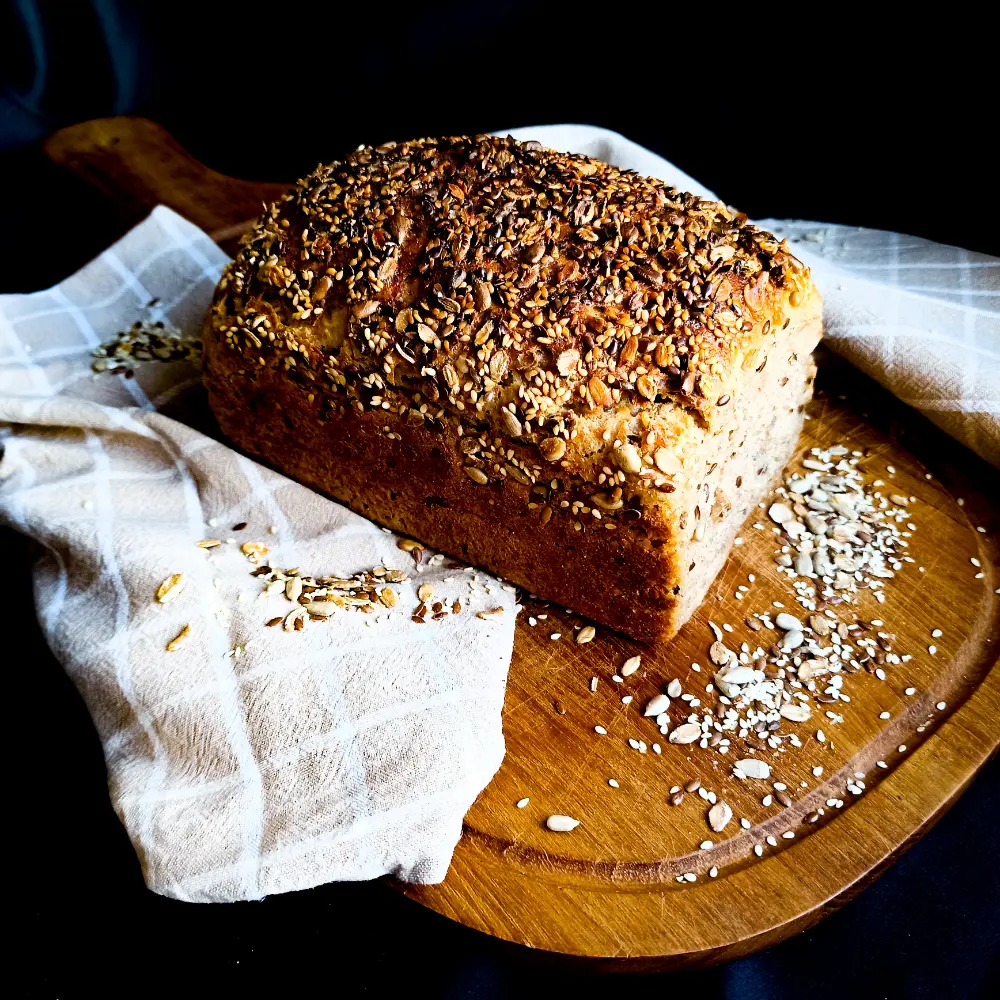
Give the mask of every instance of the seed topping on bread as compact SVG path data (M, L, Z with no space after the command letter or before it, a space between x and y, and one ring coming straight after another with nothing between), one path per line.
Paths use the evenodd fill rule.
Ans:
M245 240L221 282L212 319L216 333L252 367L277 366L301 385L318 408L380 410L435 429L457 423L471 481L484 484L508 476L527 485L550 478L555 466L613 489L598 506L610 512L623 505L613 491L632 476L666 493L675 487L657 456L672 445L649 416L652 404L671 402L705 425L739 393L741 373L768 363L760 342L788 322L787 313L811 293L808 272L775 237L750 224L742 213L582 155L561 154L536 144L482 135L360 147L345 160L319 167L270 208ZM622 419L602 435L600 456L589 447L587 468L566 454L583 418L609 410Z

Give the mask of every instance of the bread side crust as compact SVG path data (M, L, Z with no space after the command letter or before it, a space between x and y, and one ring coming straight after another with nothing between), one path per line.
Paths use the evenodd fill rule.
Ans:
M548 489L545 495L511 477L482 485L468 477L460 439L448 423L436 430L397 414L348 408L319 417L308 390L270 368L249 374L235 365L233 352L210 351L206 379L211 405L224 433L244 452L389 528L474 565L480 565L542 597L567 605L596 621L648 641L670 638L699 605L726 557L737 530L784 465L795 446L815 372L809 352L821 333L817 315L804 315L780 346L795 357L747 377L757 377L756 404L734 418L732 426L690 431L684 463L691 475L661 505L647 509L639 522L629 523L573 509L580 497L576 489Z

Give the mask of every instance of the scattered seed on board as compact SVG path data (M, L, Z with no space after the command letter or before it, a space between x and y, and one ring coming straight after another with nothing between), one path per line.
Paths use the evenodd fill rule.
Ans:
M748 758L736 762L735 767L738 776L756 779L767 779L771 772L770 767L766 762L753 758Z
M530 802L530 798L526 797L521 799L515 804L518 809L524 809Z
M580 821L568 816L559 814L555 814L549 816L546 820L546 826L550 831L557 832L570 832L580 825Z
M709 809L707 815L708 824L714 832L721 832L726 827L733 817L733 813L731 808L726 802L719 802Z
M626 660L620 669L620 675L624 677L632 676L639 668L641 663L641 657L637 655Z
M650 717L657 716L666 711L670 705L670 700L668 696L663 694L656 694L647 704L643 713L645 717Z
M488 620L502 617L504 613L504 609L501 607L496 607L488 610L481 611L477 613L477 618Z
M781 629L786 632L794 630L797 631L802 631L802 624L797 618L790 614L783 612L777 615L774 620L776 625Z
M584 626L579 632L576 637L576 642L579 644L587 643L593 640L596 635L596 629L592 626Z
M689 744L694 742L700 738L701 734L701 729L700 725L691 723L686 723L675 728L669 735L669 742L676 744Z

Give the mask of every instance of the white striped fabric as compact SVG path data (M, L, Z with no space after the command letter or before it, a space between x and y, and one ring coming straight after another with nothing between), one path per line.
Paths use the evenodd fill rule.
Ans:
M138 367L136 379L90 372L90 350L150 314L196 336L225 257L203 233L168 210L161 208L88 267L52 290L0 299L0 520L42 543L34 573L37 610L49 644L81 692L103 741L112 802L130 835L151 890L191 901L230 901L388 873L413 882L440 882L447 870L465 812L496 771L504 754L500 715L513 640L514 598L496 580L449 562L416 567L391 533L240 455L211 437L197 370L183 363ZM396 608L372 614L342 612L326 623L311 622L300 632L264 627L264 622L293 608L282 595L265 595L239 545L228 540L264 542L274 567L297 567L310 576L343 575L382 564L409 572ZM410 621L418 583L432 582L436 599L464 604L461 613L421 626ZM176 572L188 580L180 596L165 605L153 600L158 584ZM192 636L173 653L164 648L186 624ZM501 606L501 618L480 620L476 611ZM223 545L205 551L195 542L220 537Z

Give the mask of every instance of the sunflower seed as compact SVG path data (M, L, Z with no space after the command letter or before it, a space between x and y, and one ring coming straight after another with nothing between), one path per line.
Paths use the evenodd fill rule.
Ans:
M480 311L484 311L490 308L492 301L490 291L486 283L477 279L473 279L473 293L476 306Z
M670 700L665 694L657 694L646 705L643 713L645 717L649 717L658 716L667 710L670 704Z
M301 629L304 623L307 613L304 607L299 606L293 610L285 617L282 627L284 631L290 631L294 629Z
M799 647L804 641L804 634L796 628L787 632L782 638L780 642L780 647L783 651L787 652Z
M770 775L770 767L766 762L753 758L748 758L736 762L735 767L744 777L758 779L767 779Z
M630 676L636 672L639 668L641 663L641 656L633 656L626 660L620 669L621 676L626 677Z
M553 462L559 461L566 453L566 444L564 439L559 437L550 437L540 443L539 449L543 457L546 461Z
M241 544L241 552L249 558L252 562L256 562L260 557L267 555L269 551L268 546L262 543L250 541Z
M720 641L715 641L710 648L709 655L712 662L716 665L721 667L727 665L731 659L735 658L735 654Z
M707 815L708 823L711 829L715 832L720 832L726 827L733 817L733 813L731 807L724 802L720 802L710 808Z
M615 460L617 465L626 473L635 474L641 472L642 468L642 461L641 456L637 448L629 442L615 449Z
M793 520L794 516L793 511L787 505L780 503L775 503L770 506L768 513L769 517L778 524L784 524Z
M699 724L693 723L687 723L679 726L672 731L669 736L669 742L676 744L689 744L694 742L700 738L701 734L701 728Z
M774 620L776 625L781 629L785 631L797 630L801 631L803 627L801 622L792 615L782 612L777 615Z
M162 582L157 589L155 593L155 598L157 602L163 604L176 598L184 588L186 584L186 580L182 574L173 574Z
M303 606L309 615L325 618L332 616L337 611L337 603L333 601L321 600L312 600Z
M784 718L790 721L797 722L803 722L808 720L811 716L811 710L808 705L800 702L791 702L783 705L779 710L779 714Z
M504 408L500 412L505 431L512 437L519 437L523 432L523 428L519 419L508 409Z
M171 652L176 650L191 634L191 628L190 624L185 624L181 630L166 646L166 651Z
M809 617L809 625L817 635L823 637L827 636L833 631L834 625L829 619L822 615L818 615L814 614Z

